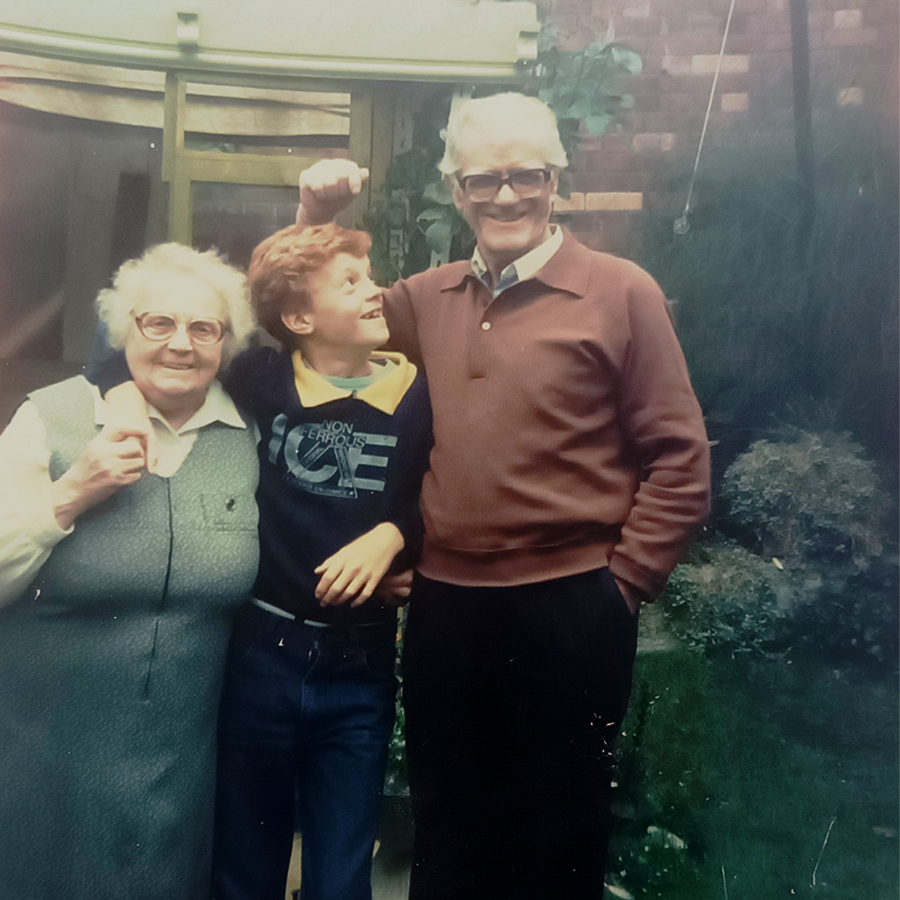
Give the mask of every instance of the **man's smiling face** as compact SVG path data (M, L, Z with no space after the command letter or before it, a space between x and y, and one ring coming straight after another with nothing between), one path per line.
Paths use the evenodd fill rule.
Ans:
M481 254L495 278L508 265L545 241L550 235L549 221L557 185L557 173L553 168L550 178L537 196L524 199L518 196L509 184L502 185L492 200L481 202L472 201L457 184L454 188L454 202L474 232ZM464 150L460 155L461 166L456 176L463 178L470 175L490 173L505 176L514 171L548 168L539 149L519 135L504 134L501 128L488 125L478 130L468 129Z

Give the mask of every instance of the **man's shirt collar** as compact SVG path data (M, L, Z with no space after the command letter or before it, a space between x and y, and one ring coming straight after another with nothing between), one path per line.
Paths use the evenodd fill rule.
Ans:
M553 225L553 232L548 239L503 269L496 285L492 285L488 269L478 248L475 249L471 264L476 277L491 291L492 298L496 298L504 291L516 284L534 277L537 273L553 256L561 246L563 238L562 228Z

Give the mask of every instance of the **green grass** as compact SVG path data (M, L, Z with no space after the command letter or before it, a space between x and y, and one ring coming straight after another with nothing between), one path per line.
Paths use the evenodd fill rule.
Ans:
M636 898L757 900L782 897L833 900L893 900L898 897L898 695L895 682L877 682L809 660L709 659L677 648L639 655L631 707L619 747L618 828L611 851L611 880Z

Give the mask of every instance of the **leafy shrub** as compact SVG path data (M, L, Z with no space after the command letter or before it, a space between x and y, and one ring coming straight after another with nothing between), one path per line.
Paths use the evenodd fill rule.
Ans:
M827 558L833 561L850 559L862 568L881 552L882 532L880 523L884 504L875 464L865 456L863 449L846 434L801 432L795 441L774 443L766 440L757 441L727 469L721 490L729 506L731 519L749 532L764 556L815 558Z
M762 556L731 543L696 547L694 560L677 568L664 595L665 613L686 645L694 649L766 652L801 644L838 662L849 661L890 664L898 651L898 572L896 556L885 554L883 520L886 503L875 465L847 434L799 432L791 442L757 441L726 470L721 487L732 525Z
M474 244L472 233L454 206L450 192L442 181L437 166L445 148L439 134L449 117L451 89L441 86L420 100L418 112L414 114L412 141L410 149L394 157L387 171L381 194L364 215L364 223L373 240L370 256L373 266L388 283L424 270L432 265L433 253L447 260L461 259L471 254Z
M723 648L736 652L764 652L784 637L792 593L786 573L774 564L735 544L715 544L696 548L697 561L679 565L671 577L661 600L665 614L684 644L693 649Z
M705 651L719 649L761 655L799 645L835 663L854 662L877 668L896 665L900 638L898 608L898 561L896 556L881 555L862 570L851 562L792 559L766 559L734 544L713 544L694 548L695 561L684 563L675 569L661 600L666 617L683 643L691 649Z

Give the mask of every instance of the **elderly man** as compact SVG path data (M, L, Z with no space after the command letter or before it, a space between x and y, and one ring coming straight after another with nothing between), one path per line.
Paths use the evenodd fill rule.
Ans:
M399 281L384 296L392 344L425 367L433 406L435 442L421 496L427 534L409 611L404 659L407 747L416 829L410 896L414 900L601 898L608 836L611 752L630 694L639 605L657 595L708 507L709 443L662 293L651 277L633 264L583 247L565 230L550 224L559 170L567 164L552 112L536 98L504 94L460 103L451 114L441 169L478 241L474 257ZM324 161L303 173L298 223L310 225L328 221L356 195L367 173L346 161Z

